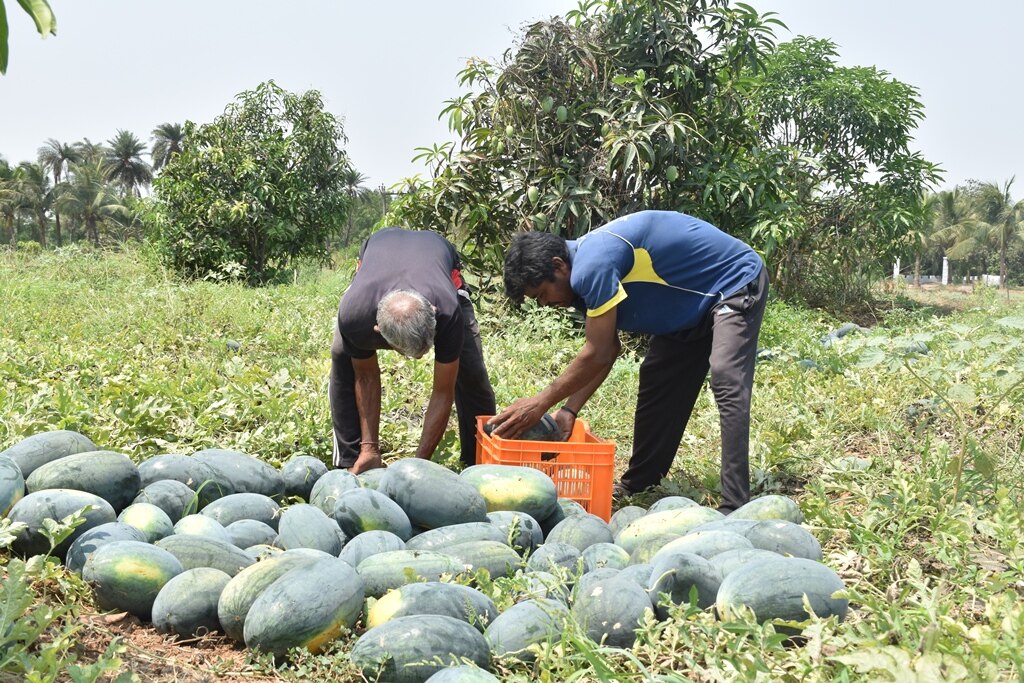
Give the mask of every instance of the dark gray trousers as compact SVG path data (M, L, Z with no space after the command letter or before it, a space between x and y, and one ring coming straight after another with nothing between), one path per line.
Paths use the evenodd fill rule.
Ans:
M631 491L638 492L660 483L670 470L692 411L709 370L711 374L711 387L719 410L722 448L721 457L722 512L733 510L750 500L749 449L750 409L758 338L768 294L768 277L763 267L760 275L747 286L715 305L697 328L652 337L640 371L632 456L620 483Z
M455 407L458 418L462 462L467 466L475 464L476 434L476 416L496 414L495 397L486 371L479 330L472 303L466 295L459 293L460 309L464 324L464 337L455 389ZM358 458L361 435L360 421L355 396L355 378L351 356L342 352L340 336L336 320L331 351L332 361L329 382L329 396L334 436L334 467L350 468Z

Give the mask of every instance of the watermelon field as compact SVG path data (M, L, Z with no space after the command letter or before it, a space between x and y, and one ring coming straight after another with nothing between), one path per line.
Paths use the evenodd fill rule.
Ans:
M333 316L355 262L337 255L335 269L301 268L289 284L255 288L212 280L185 282L163 268L145 246L109 254L75 247L39 253L0 252L0 453L36 435L61 430L79 433L104 454L100 486L138 514L164 515L156 493L140 498L119 472L154 477L155 463L216 461L226 451L248 455L235 478L218 469L211 479L228 492L193 486L162 533L79 556L70 548L89 514L58 514L27 544L13 512L0 523L0 681L386 681L427 679L365 664L381 648L395 661L432 658L437 648L484 642L480 628L542 598L574 615L520 657L499 652L493 631L476 663L489 669L434 674L436 681L1016 681L1024 674L1024 301L1001 290L879 292L874 309L847 320L779 301L770 301L761 335L751 439L752 492L776 507L749 520L717 519L718 415L709 391L701 396L670 476L658 490L616 502L611 526L590 522L594 539L607 532L607 557L585 548L561 563L553 535L570 547L590 532L569 503L546 503L547 541L522 516L504 526L488 516L502 540L478 540L478 554L415 575L383 543L370 549L367 505L389 510L389 528L420 556L446 563L445 546L457 546L440 511L478 494L453 495L464 486L485 486L458 470L458 445L450 428L429 473L451 500L425 511L407 476L415 446L432 376L432 364L383 353L382 448L389 465L373 482L345 483L333 494L351 503L323 508L315 485L352 476L317 469L330 461L331 437L326 387ZM269 584L296 608L278 614L270 597L251 603L243 631L169 635L167 624L182 623L182 610L157 601L134 610L140 590L108 592L103 573L129 564L147 567L149 580L166 569L167 558L212 553L185 539L241 522L256 552L232 554L236 575L261 567L293 580ZM832 616L774 619L755 609L723 609L723 592L709 598L697 580L690 591L655 590L616 577L580 578L579 567L627 568L656 561L657 550L707 522L735 530L746 549L758 524L786 530L782 550L796 557L765 560L757 572L759 605L805 605ZM477 307L485 354L499 406L536 391L567 364L582 342L582 331L565 313L531 307L515 312L483 284ZM617 444L616 467L621 472L628 457L642 339L626 339L622 356L582 414L594 433ZM223 501L244 488L241 471L289 472L301 464L318 478L299 495L276 495L273 504L241 517ZM210 566L184 572L173 570L182 602L228 580ZM474 604L468 622L436 615L394 617L413 603L440 603ZM308 538L326 520L345 533L322 537L333 558L300 561L302 543L281 538ZM642 520L660 516L694 523L642 549ZM598 627L580 616L613 599L635 628ZM329 625L290 650L286 644L333 599L338 608ZM68 479L74 452L26 475L37 484L53 471ZM400 624L374 642L362 636L382 624ZM532 480L523 499L533 505L545 483ZM74 481L88 481L96 472L74 470ZM508 571L517 562L536 571Z

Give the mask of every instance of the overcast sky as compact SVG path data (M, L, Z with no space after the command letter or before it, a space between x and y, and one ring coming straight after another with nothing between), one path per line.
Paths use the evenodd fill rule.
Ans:
M8 74L0 77L0 155L12 163L33 159L45 139L107 141L120 129L128 129L147 142L153 127L165 122L210 122L238 93L271 78L288 91L320 90L330 111L344 119L350 157L372 186L391 184L422 169L411 161L415 148L448 139L447 128L436 118L445 100L461 93L455 77L469 57L497 58L511 46L524 23L563 13L577 5L571 0L197 0L49 0L58 20L58 35L43 41L15 1L6 1L11 30ZM844 65L874 65L919 89L928 115L916 134L916 147L945 170L947 187L970 178L1002 182L1024 169L1020 28L1024 23L1024 3L1019 0L977 0L967 5L949 0L747 0L761 11L775 10L791 31L778 30L780 41L801 33L835 40ZM1015 197L1024 196L1024 178L1016 186Z

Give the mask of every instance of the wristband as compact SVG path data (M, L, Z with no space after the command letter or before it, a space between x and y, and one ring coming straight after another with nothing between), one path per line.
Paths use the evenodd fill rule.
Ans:
M574 418L578 418L578 412L570 408L566 405L564 405L559 408L559 410L563 410L570 413Z
M379 446L379 442L375 441L360 441L360 445L366 445Z

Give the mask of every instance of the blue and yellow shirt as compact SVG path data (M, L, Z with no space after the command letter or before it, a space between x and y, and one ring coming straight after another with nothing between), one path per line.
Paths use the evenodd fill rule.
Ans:
M570 284L588 316L598 316L617 306L616 326L619 330L651 334L664 334L696 327L711 307L753 281L764 266L760 256L744 243L704 221L682 213L667 211L644 211L619 218L568 244L571 264Z

